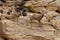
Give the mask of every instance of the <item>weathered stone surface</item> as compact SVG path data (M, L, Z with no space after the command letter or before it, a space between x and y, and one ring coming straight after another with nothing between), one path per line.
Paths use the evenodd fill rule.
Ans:
M60 29L60 16L57 16L51 20L51 24L57 29Z
M7 1L3 0L0 0L0 40L60 40L60 1L58 0L5 0ZM2 10L4 11L1 11ZM12 11L9 11L10 10ZM41 14L43 15L40 15Z
M55 3L56 2L52 3L47 6L47 10L54 11L58 9L58 8Z
M60 38L56 37L55 40L60 40Z
M53 19L54 17L59 15L59 14L53 11L48 11L45 15L46 19L49 21Z
M56 30L55 33L56 37L59 38L60 38L60 30Z
M16 39L21 40L19 39L23 38L24 35L31 35L44 37L48 35L52 35L54 34L48 31L39 30L41 31L37 30L39 29L35 29L29 28L31 29L27 28L26 28L22 26L20 26L16 23L12 21L8 20L2 20L3 27L2 25L3 28L2 32L3 30L3 36L10 39ZM46 37L45 39L47 39ZM48 37L48 39L49 39L49 38Z
M3 38L0 38L0 40L3 40Z
M59 8L60 7L60 3L59 5L60 1L58 0L56 0L56 4Z

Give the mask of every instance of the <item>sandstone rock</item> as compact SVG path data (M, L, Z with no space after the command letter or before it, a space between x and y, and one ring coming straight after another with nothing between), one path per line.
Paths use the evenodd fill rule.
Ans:
M14 29L12 29L14 27L13 25L10 25L15 23L8 20L2 20L3 22L2 22L3 23L3 26L4 28L3 28L3 35L7 35L5 37L8 37L8 38L18 38L18 37L16 37L17 35L15 35L16 33L15 31L18 31L14 28ZM6 22L8 21L9 25ZM15 24L15 26L19 26ZM10 23L11 22L11 24ZM14 35L15 35L15 36Z
M3 27L2 25L3 25L0 19L0 36L1 38L3 31L2 33L3 28L2 30Z
M20 26L16 23L12 21L8 20L2 20L3 27L2 25L3 29L2 31L3 33L3 37L10 38L8 39L12 39L15 40L13 39L20 40L22 38L23 38L24 35L32 35L44 37L48 35L51 35L52 34L46 31L45 33L43 30L39 31L37 29L33 29L29 28L31 29L23 27ZM49 33L50 34L48 34L48 33ZM46 35L45 36L45 34L46 34ZM46 37L46 39L47 39L47 38Z
M58 0L56 0L56 4L59 8L60 7L60 3L59 5L60 1Z
M53 28L60 29L60 16L57 16L51 20L51 24L55 27Z
M51 25L45 24L46 25L42 25L43 30L48 31L55 31L55 30Z
M42 24L49 24L49 22L48 22L46 17L44 15L41 21Z
M26 7L32 5L32 2L30 1L27 2L23 5L26 6Z
M46 19L49 20L54 19L52 18L59 15L59 14L53 11L48 11L45 15Z
M55 40L54 37L55 36L50 35L45 37L49 38L51 40Z
M0 40L5 40L2 38L0 38Z
M60 38L56 37L55 40L60 40Z
M54 3L50 3L47 7L47 10L54 11L58 9L58 5L57 7L55 2L52 2Z
M16 12L16 6L19 6L17 5L22 6L20 4L22 0L6 0L6 2L4 3L0 2L0 5L4 4L2 5L4 6L0 6L0 9L4 10L3 11L3 13L0 13L0 40L60 40L60 12L58 12L56 11L59 10L60 11L60 1L58 0L25 0L26 3L22 2L23 5L24 3L23 7L24 6L24 8L22 8L22 10L18 8L20 10L18 11L20 12ZM25 16L21 15L22 12L19 11L22 11L26 8L29 9L26 7L30 7L28 8L32 10L33 11L26 11L27 15L28 16ZM8 15L7 12L10 10L8 9L12 10L12 13ZM42 18L40 15L41 14L39 13L44 14ZM31 21L32 19L32 23ZM41 26L40 24L41 22ZM1 16L2 15L4 16ZM38 20L40 21L37 21Z
M33 8L35 12L36 12L39 13L37 12L46 13L47 12L46 8L42 7L37 7Z
M15 1L9 1L8 4L9 8L10 7L15 5Z
M55 36L58 38L60 38L60 30L55 30Z
M0 0L0 6L4 5L3 4Z
M23 37L25 33L24 32L25 28L21 28L20 30L20 26L16 23L12 21L8 20L2 20L3 26L3 37L5 37L9 39L11 39L15 40L13 39L20 40L20 36L22 39L22 35ZM15 25L15 26L14 27L14 25ZM17 31L17 29L18 29L18 30ZM21 29L22 29L22 30L21 31Z

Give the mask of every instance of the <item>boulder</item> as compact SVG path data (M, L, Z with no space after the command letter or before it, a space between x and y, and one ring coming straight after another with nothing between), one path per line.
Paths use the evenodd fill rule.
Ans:
M55 29L60 29L60 16L58 16L54 17L51 21L51 23Z

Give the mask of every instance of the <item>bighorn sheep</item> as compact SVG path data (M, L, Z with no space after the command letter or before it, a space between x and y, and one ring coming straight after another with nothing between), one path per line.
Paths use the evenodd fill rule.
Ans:
M33 13L29 15L30 17L31 22L34 22L31 20L37 20L39 23L39 27L41 23L40 21L44 15L43 13L39 14L38 14Z

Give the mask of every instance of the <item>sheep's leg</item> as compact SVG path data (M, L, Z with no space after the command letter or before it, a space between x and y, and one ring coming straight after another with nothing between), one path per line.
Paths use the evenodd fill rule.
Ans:
M39 27L41 27L41 23L39 19L38 21L39 23Z
M18 23L18 16L17 18L17 25Z
M34 19L30 18L30 22L32 22L32 20Z
M17 24L18 22L19 16L18 18L17 16Z

